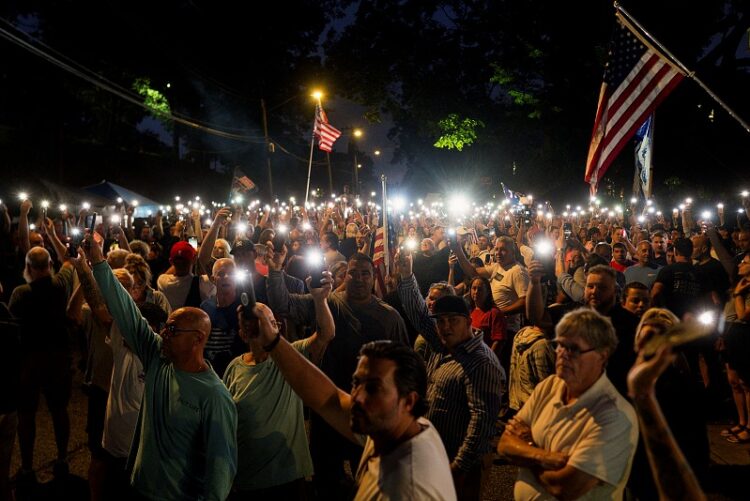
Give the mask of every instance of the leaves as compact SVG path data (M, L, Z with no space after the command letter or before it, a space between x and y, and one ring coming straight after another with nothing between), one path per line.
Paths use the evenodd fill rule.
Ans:
M482 121L469 118L460 119L456 113L451 113L446 118L439 121L438 126L443 133L433 145L437 148L462 151L464 147L472 145L477 139L476 128L485 126Z
M151 110L154 117L161 120L166 125L172 124L169 119L171 113L170 105L166 97L159 91L151 87L151 81L147 78L137 78L131 87L140 95L144 98L144 104Z

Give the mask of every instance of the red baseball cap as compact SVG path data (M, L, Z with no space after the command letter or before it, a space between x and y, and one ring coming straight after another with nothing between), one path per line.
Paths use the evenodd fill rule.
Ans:
M185 241L179 241L172 246L170 253L170 260L174 259L177 257L183 258L191 261L195 258L196 254L195 250L189 242Z

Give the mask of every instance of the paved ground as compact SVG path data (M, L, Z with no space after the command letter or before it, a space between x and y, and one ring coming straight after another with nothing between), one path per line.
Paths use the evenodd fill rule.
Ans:
M86 396L80 391L80 380L74 384L73 397L69 408L71 417L71 436L69 449L70 479L62 485L52 480L52 467L56 453L52 424L43 401L37 416L37 442L35 450L34 467L40 484L31 492L18 492L18 501L55 499L76 500L87 500L88 496L86 479L90 456L86 443L85 425L87 404ZM748 490L743 480L750 479L750 444L730 444L719 435L725 425L713 424L709 426L712 466L709 482L704 487L712 500L744 500L749 498ZM496 457L483 496L486 501L504 501L513 499L513 484L517 469L513 466L501 464ZM20 458L17 443L12 462L11 473L14 474L20 466Z

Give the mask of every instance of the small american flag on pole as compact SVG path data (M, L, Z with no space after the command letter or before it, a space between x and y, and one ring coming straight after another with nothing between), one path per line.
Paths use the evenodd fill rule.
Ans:
M686 75L664 55L643 41L634 27L618 13L617 17L618 23L610 43L609 58L602 83L593 133L588 155L585 176L585 181L590 184L592 194L596 193L600 181L613 161L645 120Z
M341 136L341 132L333 126L329 124L326 113L325 113L320 104L316 105L316 112L314 126L314 134L319 140L319 149L328 153L332 152L332 147L337 138Z

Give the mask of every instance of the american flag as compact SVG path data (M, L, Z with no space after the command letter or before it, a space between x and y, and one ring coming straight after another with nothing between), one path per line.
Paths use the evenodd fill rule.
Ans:
M341 132L333 126L329 124L326 113L325 113L320 104L316 105L316 111L314 127L314 135L319 138L319 146L320 150L330 153L332 151L332 147L337 138L341 136Z
M586 167L585 179L590 185L592 194L595 194L599 183L610 165L648 116L686 75L662 54L639 39L634 28L617 13L618 23L610 43L609 58L604 75Z

